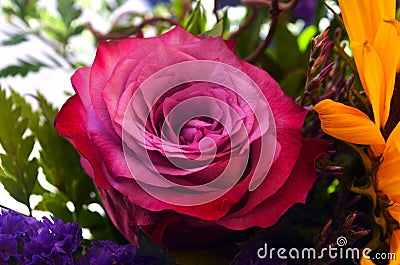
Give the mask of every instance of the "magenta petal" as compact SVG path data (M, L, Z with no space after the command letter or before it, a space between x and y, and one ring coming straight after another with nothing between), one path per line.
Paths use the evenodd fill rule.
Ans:
M321 155L326 154L328 148L328 144L326 141L313 139L304 139L300 156L287 181L276 193L264 201L250 212L243 215L234 214L228 215L217 223L230 229L237 230L242 230L253 226L266 227L270 226L276 223L283 214L292 206L297 203L305 203L308 193L312 187L317 177L315 166L316 161Z
M81 100L77 94L68 100L63 106L59 113L55 116L55 127L59 134L69 140L71 143L80 153L84 157L88 160L93 169L94 175L94 180L97 186L105 188L109 188L110 186L104 175L102 165L102 160L96 148L91 140L87 131L86 124L87 116Z
M100 194L103 199L103 204L106 209L112 209L112 211L109 211L109 216L111 220L114 224L120 231L132 244L136 245L138 244L137 235L136 237L139 227L147 228L145 226L154 225L157 220L153 216L151 212L140 207L132 204L128 201L124 195L115 190L111 189L99 189Z
M89 91L89 87L90 75L91 67L85 67L78 69L71 78L71 82L74 89L79 96L83 104L85 109L88 109L90 105L92 105L90 96Z
M262 183L257 189L250 193L247 203L236 213L242 215L251 211L267 198L272 195L287 182L290 174L299 157L300 151L302 147L302 125L307 112L306 110L296 105L291 98L284 94L277 83L271 78L264 78L269 75L262 70L246 63L244 64L245 69L257 83L262 90L269 103L273 113L276 127L277 140L279 144L279 155L274 162L268 174ZM252 149L252 154L256 157L260 154L259 146L255 145Z

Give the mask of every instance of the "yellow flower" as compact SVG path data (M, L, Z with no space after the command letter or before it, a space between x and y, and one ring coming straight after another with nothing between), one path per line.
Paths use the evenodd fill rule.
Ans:
M318 113L321 121L321 125L324 132L336 138L356 144L369 145L375 156L382 155L383 160L377 171L377 188L385 193L394 204L388 210L396 220L400 222L400 122L389 135L383 135L380 131L384 129L389 117L391 101L395 87L396 73L400 73L400 22L395 20L396 0L379 1L373 0L339 0L339 4L342 11L343 20L350 39L350 43L359 75L364 89L371 103L375 121L370 120L368 116L359 110L331 100L324 100L317 104L314 108ZM400 82L399 74L397 82Z
M383 128L389 116L391 98L393 94L396 71L400 71L400 22L395 20L396 4L396 0L375 1L377 0L339 0L339 4L342 11L343 20L350 39L351 48L352 48L359 75L364 89L371 102L373 108L375 124Z
M362 256L360 260L360 265L377 265L370 259L368 259L363 256Z
M390 252L395 254L395 257L389 261L389 265L395 265L400 263L399 258L400 260L400 229L393 231L390 241Z
M394 253L395 255L396 256L391 256L391 258L389 261L389 265L398 265L400 262L399 263L400 253L400 229L396 229L398 230L394 230L391 236L390 241L390 253ZM367 258L363 256L362 256L360 260L360 265L375 265L375 263L370 259L374 257L371 257Z

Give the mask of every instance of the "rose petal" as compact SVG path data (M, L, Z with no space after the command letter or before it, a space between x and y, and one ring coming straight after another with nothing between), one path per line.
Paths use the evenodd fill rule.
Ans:
M266 73L260 69L245 63L245 70L254 80L262 90L273 112L275 122L277 138L280 148L280 152L269 171L267 176L262 183L257 189L250 193L248 200L244 206L235 214L242 215L250 212L267 198L274 194L288 179L289 175L299 156L302 143L302 134L301 129L307 111L294 104L291 98L284 94L277 83ZM251 151L253 156L252 160L257 161L260 153L259 145L253 145ZM268 148L268 146L263 146L263 148ZM261 161L265 163L268 161Z
M94 181L98 187L107 188L111 188L104 175L101 161L103 160L90 139L86 126L87 115L82 102L78 95L75 95L68 100L63 106L55 118L55 127L59 134L69 140L71 143L80 153L84 157L88 160L92 167L94 172Z
M304 203L308 193L317 177L315 167L316 158L326 153L328 146L327 142L321 140L311 139L304 139L300 156L287 181L276 193L261 203L255 208L251 212L247 212L241 215L236 213L226 216L217 223L231 229L240 230L248 228L253 226L266 227L270 226L276 223L283 214L292 206L297 203Z

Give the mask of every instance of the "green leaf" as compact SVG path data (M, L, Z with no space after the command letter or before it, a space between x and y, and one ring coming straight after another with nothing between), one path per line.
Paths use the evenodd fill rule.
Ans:
M172 257L158 246L151 238L150 236L145 233L142 229L139 229L138 235L139 245L139 254L143 256L150 256L155 257L160 259L161 261L158 265L175 265L175 263Z
M89 195L96 190L92 180L83 170L80 163L80 156L68 141L60 136L54 127L54 117L58 111L41 94L37 94L37 98L39 102L40 110L40 114L45 118L43 122L34 133L35 133L40 144L41 148L40 153L40 163L47 180L57 188L65 199L74 203L78 217L82 209L83 205L97 200Z
M400 8L398 8L396 14L396 20L400 20Z
M38 181L37 181L34 186L34 187L31 192L31 194L40 195L45 194L43 193L49 192L41 186Z
M63 64L61 63L60 62L58 59L51 55L45 52L43 53L45 57L49 60L56 66L61 68L62 66L63 68Z
M297 69L295 70L287 73L284 77L280 82L280 84L285 93L289 95L290 97L295 98L303 94L305 81L306 80L305 73L305 69Z
M287 23L281 20L279 21L277 30L274 37L275 45L274 44L275 50L274 48L276 58L278 59L281 66L286 70L290 70L294 68L300 64L298 63L304 64L304 62L299 62L301 58L300 59L301 54L297 42L297 38L289 31L287 27Z
M221 20L215 25L214 26L211 30L205 32L204 35L205 37L210 38L220 36L222 36L224 28L224 22Z
M83 30L86 29L85 25L79 25L75 27L74 28L71 33L71 35L77 35L81 33L82 33Z
M70 0L58 0L57 3L57 9L66 27L69 28L71 24L75 19L79 18L82 12L82 10L76 7L75 2L76 1Z
M45 96L38 92L36 96L37 101L38 100L40 108L39 110L41 115L43 116L48 123L53 124L55 115L58 111L58 109L54 107L51 103L46 100Z
M37 113L35 113L32 111L32 107L27 101L26 103L25 97L22 96L18 93L13 90L10 90L11 96L10 94L10 99L13 104L17 106L21 109L21 117L26 118L28 118L30 120L29 125L33 125L34 122L38 123L39 119Z
M15 166L14 161L15 163L15 161L5 154L0 154L0 158L3 169L7 171L8 173L12 174L14 172Z
M9 37L9 39L5 40L0 43L0 45L7 46L16 45L21 43L27 41L26 34L24 33L20 33L18 34L7 34Z
M230 245L221 245L215 246L202 248L184 249L174 250L170 250L169 252L175 260L177 264L194 265L201 264L205 264L222 265L231 264L233 257L234 259L233 253L237 252L236 246Z
M16 155L19 144L24 134L28 127L28 117L23 117L22 115L25 110L24 106L19 106L18 102L14 102L12 97L6 97L5 90L0 89L0 143L4 150L9 154Z
M24 169L25 173L24 176L24 181L26 192L26 193L29 197L32 192L36 183L37 183L38 169L39 167L38 162L36 158L35 158L28 162L28 163Z
M95 193L96 189L94 185L93 180L85 174L80 174L78 175L72 179L71 184L71 198L76 205L79 209L82 205L92 203L90 202L95 202L97 198L92 198L88 195L91 193Z
M79 216L79 223L81 227L89 228L90 226L91 231L94 230L99 230L104 228L103 224L105 218L101 217L97 212L91 212L90 210L84 209L86 210L82 210Z
M73 221L72 214L68 209L66 205L67 201L59 194L49 193L45 193L44 192L42 201L40 201L37 206L36 204L35 210L49 211L50 212L55 216L60 219L61 219L65 222L71 222Z
M221 20L223 23L223 35L222 35L224 39L228 38L229 34L230 36L230 32L229 30L231 27L231 21L228 16L228 9L224 9L226 10L223 10L223 15L221 19Z
M12 6L11 11L12 9L12 13L19 17L22 21L26 22L28 17L34 17L36 14L37 0L11 0Z
M81 227L89 229L92 235L91 240L95 241L96 240L101 240L105 238L111 240L120 244L127 244L127 241L120 233L111 222L107 216L103 217L96 212L92 212L86 208L82 208L78 216L78 222Z
M27 161L33 149L35 142L35 137L31 135L31 136L26 137L25 139L21 139L21 141L19 144L17 159L19 162Z
M188 18L186 23L184 23L184 26L186 30L194 35L198 35L204 33L206 28L206 24L207 22L205 10L201 4L201 1L198 1L194 9Z
M9 193L12 197L18 201L25 203L25 197L21 190L20 184L17 179L9 175L0 167L0 180L4 187Z
M186 12L187 12L187 7L191 5L192 4L192 0L171 0L171 3L176 17L181 18L183 18L184 17Z
M40 126L36 133L40 144L42 148L40 151L40 163L43 169L43 171L49 181L54 185L70 199L73 200L73 196L72 183L74 182L70 178L79 178L80 176L84 176L88 178L81 167L79 155L73 148L69 142L60 136L58 134L54 128L52 123L47 122Z
M269 11L265 8L261 6L255 16L247 26L241 33L237 38L236 51L240 58L244 58L251 54L256 48L260 42L260 38L259 34L260 32L261 26L265 21L265 14ZM250 12L253 12L248 9L248 13L246 19L251 15Z
M43 67L48 67L48 65L30 56L30 60L18 59L18 64L14 65L7 66L7 67L0 70L0 78L1 78L20 75L24 77L30 72L37 72Z
M301 52L305 52L310 44L311 44L311 39L318 33L317 28L315 25L311 25L302 31L302 32L298 37L297 41L299 49Z
M17 200L25 204L29 209L29 198L34 187L37 182L37 178L39 165L36 159L28 160L32 152L35 142L35 135L30 135L23 138L31 121L34 129L34 122L38 122L37 116L33 114L31 108L22 97L10 89L10 94L7 98L5 91L0 89L0 143L6 154L0 154L1 163L3 175L2 181L11 195Z
M59 21L58 21L53 24L48 24L44 25L43 30L50 38L50 39L54 40L60 44L62 45L60 46L66 45L68 41L67 30L65 27L65 25Z

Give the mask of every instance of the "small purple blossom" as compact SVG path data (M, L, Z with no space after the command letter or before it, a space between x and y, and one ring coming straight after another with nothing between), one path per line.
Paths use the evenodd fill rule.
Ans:
M29 217L23 215L17 212L10 210L11 211L2 210L0 216L0 234L11 234L16 236L17 237L23 236L29 229L30 231L30 226L36 219Z
M110 264L127 265L145 265L156 264L159 260L153 257L149 257L139 256L137 252L137 248L131 245L127 245L121 246L111 241L105 240L96 242L92 242L90 249L86 252L84 256L78 261L77 265L106 265Z
M17 252L18 242L22 244L30 239L28 235L31 231L30 226L35 219L30 217L26 217L19 213L12 211L8 211L2 210L0 216L0 262L5 263L12 258L19 260L21 256L21 254Z
M7 234L0 234L0 263L3 264L7 262L10 258L17 255L17 242L15 238L15 236Z
M317 1L315 0L300 0L296 7L292 10L296 18L301 19L306 23L306 26L309 25L313 24L315 21L315 14L317 5Z

